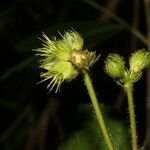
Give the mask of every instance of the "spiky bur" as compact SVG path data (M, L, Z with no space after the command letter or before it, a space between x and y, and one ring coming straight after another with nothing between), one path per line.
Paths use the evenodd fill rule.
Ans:
M37 53L36 55L40 56L40 61L39 59L41 69L44 69L44 72L41 73L41 77L44 79L40 82L51 79L50 80L50 82L47 87L51 90L56 86L56 93L64 80L65 81L69 81L75 78L82 70L86 70L93 65L98 58L95 53L96 52L90 52L87 50L83 50L83 38L75 31L67 31L69 32L65 32L64 37L60 34L62 38L57 40L55 36L51 39L49 39L44 33L43 36L42 42L43 40L42 48L39 48L35 50Z
M117 80L116 81L116 82L122 85L126 84L124 83L128 83L132 84L140 79L142 75L142 71L150 65L150 53L142 49L143 50L136 51L138 52L133 53L129 60L129 69L125 68L125 63L123 58L117 54L112 54L108 56L105 62L105 71L107 74Z

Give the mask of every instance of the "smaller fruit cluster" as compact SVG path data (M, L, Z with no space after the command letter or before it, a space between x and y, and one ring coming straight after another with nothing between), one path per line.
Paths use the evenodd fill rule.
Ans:
M142 71L147 68L150 64L150 53L149 53L144 50L140 50L136 52L132 54L132 55L129 59L129 68L128 70L125 66L125 63L124 58L120 56L117 54L112 54L108 56L105 62L105 71L107 74L115 79L116 79L117 83L122 85L126 84L130 84L131 85L140 79L142 75Z

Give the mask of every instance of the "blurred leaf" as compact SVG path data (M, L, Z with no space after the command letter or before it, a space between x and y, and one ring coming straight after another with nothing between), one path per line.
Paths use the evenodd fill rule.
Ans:
M78 32L82 34L84 39L85 39L85 44L88 48L93 46L99 43L101 43L116 35L122 28L120 25L116 25L111 23L104 23L97 21L85 21L83 22L76 22L60 24L57 25L47 29L44 31L49 37L58 35L58 31L62 33L62 35L64 31L69 30L73 28L74 29ZM19 53L24 53L31 52L31 50L41 46L41 43L39 39L37 38L42 36L42 31L41 33L35 36L30 37L23 41L15 47L15 50Z
M9 150L9 147L7 147L7 143L11 148L11 150L23 150L25 146L25 143L27 143L28 133L27 123L26 123L27 121L25 120L17 129L11 136L7 138L8 139L4 141L0 141L0 144L4 146L2 147L5 147L5 149L7 148Z
M85 124L83 128L76 132L67 139L58 149L61 150L107 150L107 148L103 139L103 137L101 133L96 119L93 114L93 118L89 115L94 113L91 110L93 109L88 105L81 105L79 109L79 115L86 119L85 122ZM113 141L118 150L127 150L131 149L130 145L129 144L128 129L126 123L121 119L114 115L111 108L105 106L105 107L102 105L104 117L106 123L110 133Z
M65 20L65 19L69 13L70 9L71 10L74 0L62 0L61 8L60 13L59 20Z
M0 107L3 107L8 109L9 110L13 110L13 111L20 108L19 104L17 104L13 102L13 103L7 100L5 100L0 97Z
M4 80L9 77L9 76L15 72L19 72L20 71L26 67L28 66L26 65L34 67L33 66L33 64L32 66L34 58L33 57L29 57L31 58L28 58L24 60L18 64L10 68L3 73L4 74L0 76L0 80Z
M82 22L76 22L64 24L60 24L55 26L51 28L48 28L47 31L43 31L47 33L48 33L49 37L51 35L58 35L58 31L62 33L62 35L64 31L72 28L76 30L80 33L81 33L83 37L85 40L85 47L90 48L99 43L101 43L116 35L122 28L118 25L107 23L102 23L95 21L86 21ZM23 41L15 47L15 50L19 53L26 53L30 52L34 49L41 47L41 41L37 38L43 36L41 35L36 35L38 36L34 37L33 36ZM10 68L6 71L4 73L0 78L0 80L3 80L7 78L13 73L17 71L20 71L28 66L30 66L30 68L35 68L33 65L33 57L29 58L26 58L28 59L24 60L18 64Z
M2 32L6 25L7 24L10 22L9 17L8 15L12 13L14 13L12 12L16 9L13 7L9 7L5 9L0 11L0 32Z

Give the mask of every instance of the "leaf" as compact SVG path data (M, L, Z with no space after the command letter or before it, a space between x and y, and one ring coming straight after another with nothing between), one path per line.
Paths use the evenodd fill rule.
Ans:
M78 112L81 117L82 115L82 118L85 118L84 127L69 137L58 149L59 150L106 150L108 149L103 139L103 137L100 130L98 125L97 120L94 115L91 116L92 113L93 115L92 107L90 107L90 105L85 104L87 105L81 105ZM104 113L104 117L107 127L108 128L115 146L116 146L118 150L127 150L131 149L129 141L128 133L128 129L125 121L124 121L112 113L113 110L110 108L102 105L102 109Z
M19 72L20 71L26 67L29 66L30 66L34 67L32 66L34 58L33 57L29 57L31 58L28 58L24 60L18 64L14 66L13 66L4 72L0 77L0 81L3 80L7 79L9 76L15 72Z

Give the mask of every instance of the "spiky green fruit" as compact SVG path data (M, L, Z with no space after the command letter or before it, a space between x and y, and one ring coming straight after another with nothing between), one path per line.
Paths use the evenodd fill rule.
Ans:
M43 43L43 47L41 48L36 49L37 53L36 55L40 56L40 68L44 69L45 71L41 73L41 77L45 79L41 80L44 81L51 79L51 81L46 88L50 88L52 90L55 85L56 87L56 93L59 88L62 82L67 81L69 81L75 78L78 74L84 70L89 69L89 67L93 65L94 63L98 58L97 56L96 58L95 52L90 52L86 50L82 50L83 44L83 40L82 38L77 32L73 31L68 31L70 32L65 32L64 36L61 35L63 39L58 40L57 41L55 36L52 40L48 38L44 33L43 35L44 39L41 41L45 42Z
M74 50L82 50L83 46L83 42L84 44L83 39L76 31L68 31L70 32L65 32L64 37L63 35L63 40L70 45L71 49Z
M129 62L130 60L130 71L135 73L140 72L144 69L148 67L150 64L150 53L145 51L146 50L140 50L132 54L132 57L131 55Z
M114 78L122 78L125 72L125 63L122 57L117 54L112 54L108 56L105 62L105 72L110 76Z

